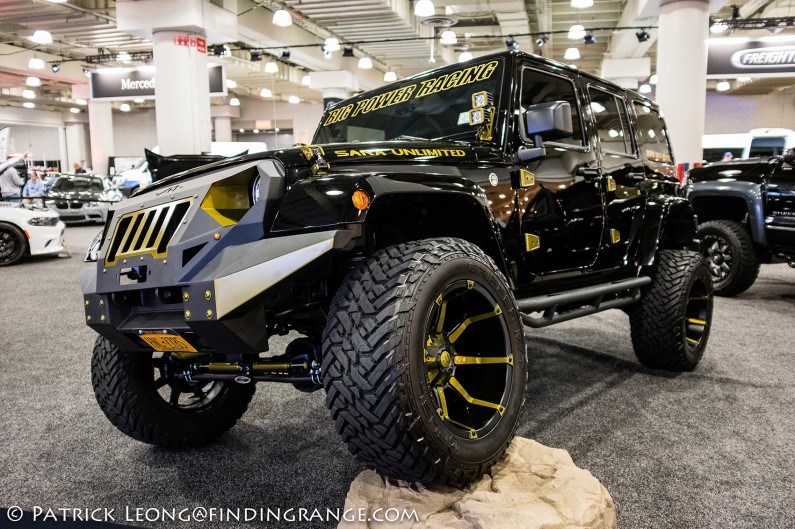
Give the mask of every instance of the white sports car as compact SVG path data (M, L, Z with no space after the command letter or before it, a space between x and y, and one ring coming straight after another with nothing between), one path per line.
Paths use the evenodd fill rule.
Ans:
M65 224L60 220L57 213L49 209L33 206L7 202L0 202L0 266L10 265L19 261L27 255L40 255L57 254L65 249L63 238Z

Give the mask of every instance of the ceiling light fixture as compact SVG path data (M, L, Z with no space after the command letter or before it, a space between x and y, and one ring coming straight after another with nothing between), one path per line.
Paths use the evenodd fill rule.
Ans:
M23 102L23 107L29 109L33 109L36 107L35 103L31 102Z
M235 107L241 106L240 105L240 100L236 97L232 97L229 101L229 105Z
M359 60L358 64L358 68L361 69L372 69L373 65L372 60L368 57L363 57Z
M26 89L22 91L22 97L26 99L34 99L36 98L36 94L33 90L27 89Z
M257 134L261 131L257 128L255 128L251 131L255 134Z
M397 76L395 72L393 71L389 71L384 73L384 82L393 82L397 80Z
M127 103L122 103L120 106L119 110L122 112L130 112L131 110L131 106Z
M715 21L710 27L710 32L718 34L728 31L730 26L727 22L721 21Z
M118 62L125 63L130 63L132 59L130 54L127 52L121 52L117 54L116 59Z
M653 74L649 79L649 84L654 85L656 85L658 82L658 76L657 74Z
M236 81L232 79L226 79L225 83L227 88L230 89L234 89L238 86Z
M239 133L244 133L245 131L245 129L241 128L239 129Z
M274 63L273 61L269 61L265 64L264 68L264 72L266 73L270 73L272 74L280 72L278 66L275 61Z
M716 91L720 92L724 92L730 90L731 86L729 82L727 81L719 81L716 85L715 87Z
M46 0L49 2L55 4L62 4L67 2L69 0Z
M595 4L593 0L571 0L570 4L572 8L579 9L583 9L591 7Z
M515 51L519 50L520 46L518 42L512 37L508 37L510 38L506 40L506 46L509 51Z
M453 45L457 43L457 36L455 32L451 30L447 30L442 32L440 38L440 44L445 45Z
M33 76L29 76L26 80L26 85L32 87L37 87L41 86L41 79L37 77Z
M465 62L473 59L473 55L471 52L467 51L462 51L464 52L461 52L458 58L458 62Z
M76 100L75 98L75 103L78 105L84 106L88 104L87 100L81 98L77 98Z
M30 59L28 63L28 67L31 69L39 70L43 70L45 68L45 64L43 60L42 59L35 56Z
M82 70L84 74L86 77L90 77L91 76L91 72L89 68L87 66L83 66Z
M642 84L641 86L640 84L638 91L642 94L647 94L652 92L652 87L648 84Z
M578 48L574 47L570 47L565 51L564 56L564 60L568 60L568 61L580 59L581 56L579 51Z
M36 30L30 38L30 40L38 44L45 45L52 44L53 40L51 33L45 30Z
M289 104L298 104L301 102L300 98L294 95L290 95L292 96L289 96L288 101Z
M272 23L277 26L283 27L287 27L293 24L292 16L287 10L283 9L279 9L274 12L272 19Z
M270 97L273 95L272 94L271 90L267 88L263 88L262 90L261 88L260 95L262 97Z
M580 40L584 38L586 33L583 25L579 24L576 24L571 26L568 32L568 39L573 40Z
M310 86L311 84L311 76L308 74L306 74L302 76L301 83L304 86Z
M414 15L421 17L427 17L435 15L435 7L432 0L417 0L414 7Z
M82 111L78 108L74 107L70 107L69 111L74 114L78 114Z
M330 37L325 40L324 45L324 50L331 52L340 50L340 44L338 38Z
M636 32L636 36L638 40L639 44L647 41L650 40L651 36L645 29L642 29Z
M738 77L737 80L738 83L742 83L743 84L748 83L752 81L752 78L750 77L745 76L741 77Z
M141 104L145 103L146 100L143 98L135 98L134 97L133 102L137 104Z

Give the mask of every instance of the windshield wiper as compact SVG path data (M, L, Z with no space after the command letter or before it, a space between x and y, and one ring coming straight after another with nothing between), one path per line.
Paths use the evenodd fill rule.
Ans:
M399 136L391 139L394 140L400 140L419 141L428 141L428 139L426 138L419 137L407 135L401 135Z

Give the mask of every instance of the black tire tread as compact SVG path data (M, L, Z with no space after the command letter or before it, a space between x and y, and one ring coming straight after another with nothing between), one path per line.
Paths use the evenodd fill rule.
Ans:
M411 398L411 388L401 383L395 371L401 364L395 344L399 330L404 326L413 307L407 300L410 293L422 287L423 272L439 263L439 254L456 253L480 261L499 273L493 261L476 246L460 239L440 238L399 244L376 252L351 273L333 298L323 339L324 349L322 362L323 382L327 394L325 403L331 412L336 428L352 454L361 462L387 475L413 481L444 483L455 486L462 486L483 475L503 454L466 469L451 462L441 449L419 433L420 418L403 411L412 408L405 401ZM513 429L503 451L513 437Z
M711 231L718 232L732 246L733 254L733 269L726 283L714 283L714 294L727 297L737 295L749 289L757 279L760 269L760 260L752 239L747 230L739 223L727 220L716 220L703 223L699 227L699 237L703 240L705 234Z
M646 367L676 371L690 371L696 367L700 358L689 358L687 354L683 320L685 316L684 309L693 274L700 272L706 281L711 281L711 275L699 253L685 250L662 250L659 255L653 274L651 287L645 291L640 302L630 309L631 336L636 357ZM705 345L708 338L708 333L703 339Z
M255 384L233 384L222 402L218 404L218 409L212 409L212 415L194 417L190 419L179 417L153 402L152 395L143 394L137 386L141 375L140 358L146 353L132 353L121 350L104 337L97 337L91 363L92 383L98 404L111 423L123 433L137 440L164 448L181 449L196 447L210 442L231 428L245 412L255 392Z
M4 222L0 222L0 228L7 229L16 236L21 246L21 251L11 259L7 261L0 261L0 266L9 266L19 262L28 254L29 248L27 239L22 230L14 224Z

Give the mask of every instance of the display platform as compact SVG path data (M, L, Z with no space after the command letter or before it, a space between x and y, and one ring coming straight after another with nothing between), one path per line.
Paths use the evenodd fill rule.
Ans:
M340 522L338 529L374 529L384 527L395 529L473 529L482 527L508 529L561 528L612 529L616 527L616 516L614 503L608 491L589 471L577 467L567 451L548 447L529 439L516 437L508 449L506 458L494 466L491 472L464 491L448 487L426 487L422 485L388 479L370 470L360 473L352 483L345 502L345 509L366 509L371 522ZM415 511L417 516L406 516L402 520L388 522L406 511Z

